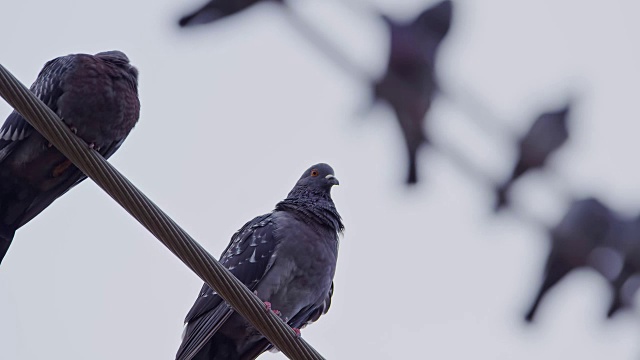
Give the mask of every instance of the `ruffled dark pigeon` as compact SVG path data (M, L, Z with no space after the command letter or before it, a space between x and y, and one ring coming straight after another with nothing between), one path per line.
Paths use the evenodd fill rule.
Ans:
M567 140L569 136L567 125L567 119L572 105L568 103L563 108L541 114L533 123L531 127L528 131L520 140L518 145L519 149L519 154L518 159L510 176L506 181L496 188L496 203L494 209L498 211L508 205L508 193L514 182L527 172L533 169L542 168L545 164L548 158L562 146Z
M105 158L110 157L121 145L138 120L140 107L137 89L137 70L131 65L126 55L119 51L108 51L94 55L76 54L56 58L46 63L31 88L32 92L50 108L82 139ZM43 137L15 110L8 117L0 130L0 262L4 258L13 238L15 231L40 213L56 199L87 177Z
M233 235L230 243L220 258L221 263L262 300L269 303L292 328L301 328L317 319L328 310L331 300L340 234L343 230L343 224L330 195L331 187L338 184L332 168L326 164L317 164L305 171L285 200L278 203L272 212L255 218L247 223ZM176 360L224 360L253 359L272 347L268 340L252 327L205 283L200 294L185 320L186 325L182 343L176 355Z
M183 17L179 21L179 26L184 27L210 23L235 14L245 10L261 2L269 2L282 3L284 0L212 0L207 3L197 10Z
M386 102L392 107L406 144L409 165L407 183L417 183L417 153L421 145L428 141L424 128L424 121L438 88L435 73L435 61L439 47L449 30L451 23L453 6L451 1L447 0L428 8L412 21L407 23L399 23L383 15L383 20L387 23L390 33L390 50L387 68L383 76L373 84L373 91L376 100L382 100Z

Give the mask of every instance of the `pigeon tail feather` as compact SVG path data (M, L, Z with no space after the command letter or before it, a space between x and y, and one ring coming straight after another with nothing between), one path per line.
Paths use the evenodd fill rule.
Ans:
M1 263L9 248L15 233L15 230L10 231L10 232L0 235L0 263Z

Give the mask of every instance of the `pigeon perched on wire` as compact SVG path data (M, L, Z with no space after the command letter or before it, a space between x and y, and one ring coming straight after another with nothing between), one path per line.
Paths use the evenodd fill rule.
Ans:
M567 125L567 120L570 110L571 104L567 103L563 108L553 111L541 114L534 122L529 130L519 141L519 157L510 177L503 183L496 188L496 203L494 209L498 211L508 205L508 192L515 181L530 170L543 167L547 161L548 157L561 147L567 140L569 136Z
M335 270L340 235L344 227L330 195L331 187L339 184L330 165L320 163L306 170L285 199L277 204L272 212L259 216L248 222L232 236L230 243L220 258L220 262L261 299L265 302L267 308L277 312L292 328L299 329L312 322L328 311L333 291L333 278ZM198 298L186 317L186 324L182 342L176 356L177 360L195 360L253 359L273 346L205 283Z
M106 158L110 157L121 145L138 120L140 107L137 88L138 71L130 63L126 55L119 51L106 51L95 55L75 54L56 58L46 63L30 90L51 109L81 138L92 148ZM0 129L0 263L4 257L14 236L15 231L35 217L60 196L87 177L41 135L15 110L8 117Z
M182 17L179 21L179 25L182 27L210 23L235 14L245 10L256 4L263 2L269 2L282 3L284 0L211 0L197 10L189 14Z
M544 269L543 281L531 307L524 319L529 322L533 321L536 312L542 300L548 291L570 272L579 268L600 268L593 262L598 259L594 257L594 250L606 246L607 238L617 219L616 215L610 209L597 199L589 198L581 200L574 201L560 223L550 231L551 247Z
M399 23L383 15L383 20L387 23L390 33L390 50L387 68L382 77L373 84L373 92L376 100L382 100L388 103L394 111L406 145L409 165L408 170L407 183L417 183L417 153L420 146L429 140L423 127L425 117L430 107L434 96L438 89L435 72L435 60L440 45L449 31L452 15L452 2L448 0L439 3L425 10L416 18L412 21L407 23Z

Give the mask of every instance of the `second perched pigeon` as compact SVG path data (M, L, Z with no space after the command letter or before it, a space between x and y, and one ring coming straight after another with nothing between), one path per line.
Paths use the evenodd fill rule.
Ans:
M56 58L46 63L31 88L32 92L50 108L82 139L105 158L110 157L121 145L138 120L140 107L137 89L137 70L131 65L126 55L119 51L108 51L94 55L76 54ZM40 213L57 198L86 178L70 161L33 128L18 112L13 111L0 129L0 263L4 257L12 241L15 231Z
M497 197L494 209L498 211L508 204L507 194L514 182L529 170L543 167L551 154L557 150L565 143L569 136L567 125L567 120L570 110L571 104L569 103L559 110L543 113L536 119L530 129L519 141L519 156L516 164L509 178L504 183L497 187L496 192Z
M329 309L331 300L340 234L343 230L343 224L330 195L331 187L339 184L330 165L320 163L305 171L285 200L278 203L272 212L255 218L247 223L234 235L219 261L261 299L280 312L283 319L294 328L300 328L316 320ZM176 356L176 360L230 360L253 359L272 347L268 340L238 314L205 283L200 294L185 320L186 326L182 342Z

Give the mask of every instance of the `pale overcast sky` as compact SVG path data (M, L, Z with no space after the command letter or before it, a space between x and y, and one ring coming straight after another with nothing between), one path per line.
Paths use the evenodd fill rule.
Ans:
M640 356L638 314L626 313L607 323L604 318L608 300L607 284L591 272L576 273L551 292L541 308L535 326L526 327L521 318L538 285L547 248L545 233L510 216L491 216L492 194L437 153L423 152L420 163L422 183L411 189L404 188L404 150L390 111L381 105L364 117L369 88L346 75L298 36L275 6L262 6L215 25L181 32L175 24L180 15L200 5L200 1L9 1L2 5L0 62L29 86L47 60L71 53L122 49L140 71L141 121L111 161L217 258L234 231L254 216L271 210L309 165L321 161L332 164L341 183L332 193L347 228L341 246L331 312L303 331L303 337L329 359L636 359ZM570 124L573 138L551 162L552 176L532 175L518 185L513 194L519 206L550 223L557 220L566 207L559 193L566 188L579 195L595 194L624 212L640 211L640 172L634 165L638 155L640 59L640 6L635 0L591 1L568 0L544 1L477 0L456 2L453 27L438 60L443 86L453 92L470 91L485 102L507 127L522 132L537 113L562 103L573 90L580 96ZM179 344L183 319L200 289L201 281L92 182L84 181L19 231L0 269L0 360L172 359ZM296 8L364 68L376 74L383 70L388 45L384 25L334 1L296 1ZM452 102L436 101L429 128L435 138L464 153L495 178L506 175L513 161L512 140L479 125ZM353 4L376 5L399 19L416 13L431 2L418 0L380 0L376 3L352 0ZM0 115L5 118L12 109L0 100ZM283 354L265 354L263 359L283 359Z

